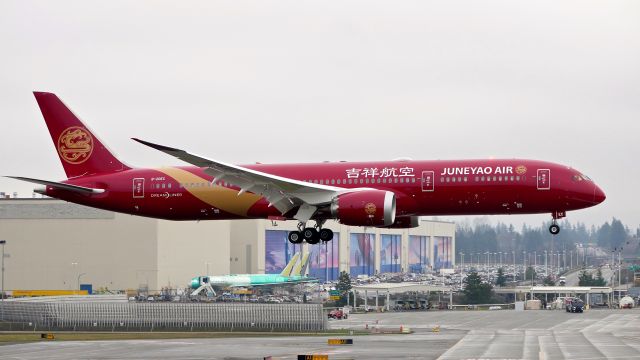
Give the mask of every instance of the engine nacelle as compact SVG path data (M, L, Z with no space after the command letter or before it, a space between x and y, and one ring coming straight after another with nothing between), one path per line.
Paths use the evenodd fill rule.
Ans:
M331 214L342 224L353 226L375 226L379 227L392 225L395 221L396 207L396 201L395 194L391 192L379 190L363 190L339 195L331 204Z
M397 228L399 229L414 228L419 226L419 216L400 216L395 218L395 220L393 224L389 226L384 226L384 228Z

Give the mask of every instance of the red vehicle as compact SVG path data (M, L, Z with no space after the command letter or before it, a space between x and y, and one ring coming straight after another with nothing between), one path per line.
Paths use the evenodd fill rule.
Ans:
M191 165L151 169L130 167L116 158L96 136L52 93L34 92L68 179L60 182L20 177L15 178L43 185L37 192L67 201L102 209L149 217L173 220L205 220L257 218L277 220L294 219L299 220L298 231L289 232L289 240L294 243L307 242L312 244L333 239L333 231L322 227L326 219L336 219L343 224L357 226L407 228L416 227L420 216L449 215L550 213L554 219L549 231L556 235L560 230L555 220L565 216L566 212L594 206L605 200L605 194L592 180L576 169L546 161L514 159L427 161L399 160L395 161L292 164L269 164L234 165L196 155L183 150L135 139L140 143L184 161ZM316 226L306 226L312 220Z
M334 309L328 313L328 318L338 319L339 320L348 318L347 314L345 313L340 309Z

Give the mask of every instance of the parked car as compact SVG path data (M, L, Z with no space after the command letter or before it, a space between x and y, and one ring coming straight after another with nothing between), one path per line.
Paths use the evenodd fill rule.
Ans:
M340 309L334 309L328 313L328 318L339 319L337 320L344 319L345 319L349 316Z
M570 302L567 303L566 308L566 312L578 312L582 313L584 308L584 304L583 301L577 298L573 298Z

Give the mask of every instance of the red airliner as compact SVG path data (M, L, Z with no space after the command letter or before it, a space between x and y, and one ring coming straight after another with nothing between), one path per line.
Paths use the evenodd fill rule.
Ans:
M266 164L234 165L196 155L183 150L134 139L140 143L178 158L192 165L151 169L131 168L114 157L100 140L52 93L34 92L36 98L67 176L67 180L59 182L20 177L12 177L45 186L34 191L62 200L102 209L136 215L171 220L211 220L256 218L277 220L294 219L299 221L298 231L289 232L289 241L296 244L305 241L312 244L333 239L332 230L322 227L327 219L335 219L345 225L396 228L416 227L420 216L447 215L511 214L551 213L553 221L549 229L553 235L561 231L556 220L565 216L567 211L590 207L605 201L605 194L592 180L577 170L550 162L516 159L425 161L402 160L374 162L330 162L310 164ZM312 220L316 226L306 226Z

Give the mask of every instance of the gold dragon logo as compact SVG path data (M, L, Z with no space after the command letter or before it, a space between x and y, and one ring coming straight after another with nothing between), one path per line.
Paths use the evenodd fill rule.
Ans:
M91 155L93 148L93 139L89 132L84 128L73 126L64 130L59 137L57 144L59 154L62 159L71 164L79 164L85 162Z
M369 215L373 215L376 213L377 209L374 203L369 202L371 203L367 203L364 207L364 211Z
M527 170L526 166L522 165L518 165L515 170L517 174L522 175L526 173L527 171Z

